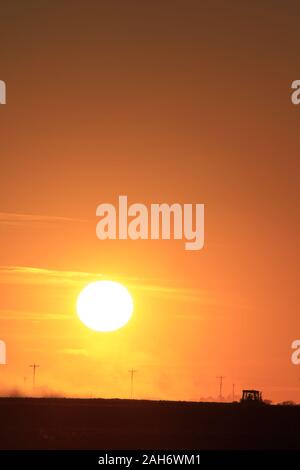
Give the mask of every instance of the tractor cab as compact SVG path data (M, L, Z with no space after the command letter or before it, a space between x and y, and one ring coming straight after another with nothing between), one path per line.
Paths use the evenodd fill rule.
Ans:
M262 396L262 392L261 392L257 390L243 390L242 393L242 397L240 401L243 404L261 404L263 403Z

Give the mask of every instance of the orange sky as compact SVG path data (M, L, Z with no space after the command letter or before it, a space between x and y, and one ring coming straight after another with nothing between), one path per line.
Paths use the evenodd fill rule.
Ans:
M299 77L299 31L295 9L269 2L213 2L208 6L196 1L137 2L110 1L39 2L34 0L1 6L0 49L0 78L7 83L7 105L0 107L0 338L7 342L8 364L0 368L2 390L23 389L23 377L28 377L25 393L31 393L29 364L34 361L41 365L37 375L41 393L129 397L130 387L128 368L138 369L135 381L135 397L195 400L218 395L217 375L224 375L224 396L230 395L233 382L238 392L245 387L262 389L266 397L275 401L287 399L300 400L300 370L290 362L292 340L300 338L296 281L299 277L298 179L299 165L298 144L300 109L290 103L290 83ZM182 241L101 241L96 238L96 206L102 202L116 203L120 194L128 195L129 203L205 203L205 249L185 252ZM76 297L88 281L100 278L116 279L124 283L133 294L136 308L132 319L125 328L110 334L93 333L81 324L75 314Z

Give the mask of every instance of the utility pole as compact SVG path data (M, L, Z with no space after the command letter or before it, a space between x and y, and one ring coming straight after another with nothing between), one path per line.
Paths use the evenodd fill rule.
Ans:
M133 398L133 390L134 378L134 374L138 371L136 370L132 369L128 371L130 373L131 381L130 396L132 400Z
M232 389L232 400L234 403L235 399L235 385L233 382Z
M226 377L224 376L217 376L216 378L220 380L219 391L219 398L221 402L223 400L222 391L223 383L223 379Z
M36 374L36 370L39 366L40 368L40 366L34 363L35 364L30 365L29 367L33 369L33 388L35 388L35 382Z

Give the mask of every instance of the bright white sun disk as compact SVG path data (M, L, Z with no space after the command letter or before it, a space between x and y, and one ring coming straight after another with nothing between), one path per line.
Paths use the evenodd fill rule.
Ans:
M98 281L88 284L81 292L77 300L77 313L82 323L91 329L96 331L107 332L116 330L124 326L130 320L133 310L133 301L131 296L126 287L117 282L111 281Z

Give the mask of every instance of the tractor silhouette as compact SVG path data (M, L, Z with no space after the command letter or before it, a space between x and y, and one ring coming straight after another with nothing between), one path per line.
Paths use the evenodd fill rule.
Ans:
M257 405L264 404L262 397L262 392L261 392L257 390L243 390L242 393L242 397L240 401L241 404L250 405Z

